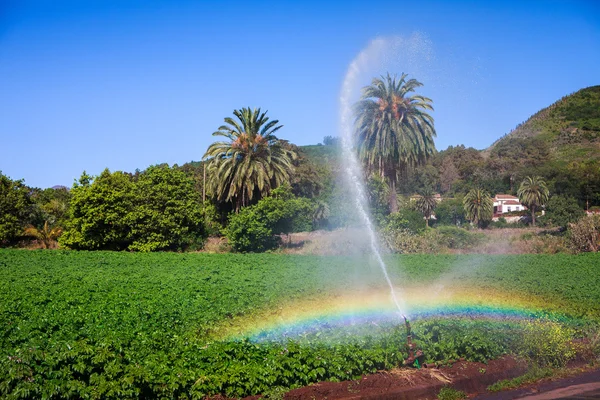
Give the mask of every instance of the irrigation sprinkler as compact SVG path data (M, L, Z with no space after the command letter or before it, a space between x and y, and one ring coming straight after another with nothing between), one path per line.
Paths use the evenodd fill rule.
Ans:
M407 359L403 361L403 365L416 367L420 369L423 364L424 357L424 353L419 349L415 350L415 345L412 341L412 336L410 323L405 315L403 316L405 323L407 335L407 339L408 357Z

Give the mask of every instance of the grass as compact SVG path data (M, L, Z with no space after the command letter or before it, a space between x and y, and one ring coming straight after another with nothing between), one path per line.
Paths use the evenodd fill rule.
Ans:
M437 398L440 400L458 400L467 399L467 395L463 392L450 387L443 387L438 394Z

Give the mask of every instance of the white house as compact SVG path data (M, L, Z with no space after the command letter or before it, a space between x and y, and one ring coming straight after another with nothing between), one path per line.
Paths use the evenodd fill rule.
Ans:
M514 196L505 194L496 194L493 200L494 200L494 217L497 218L503 214L515 211L519 211L528 210L525 206L521 204L518 198Z

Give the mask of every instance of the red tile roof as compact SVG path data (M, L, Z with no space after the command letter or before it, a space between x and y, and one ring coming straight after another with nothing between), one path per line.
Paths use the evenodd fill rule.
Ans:
M509 200L505 202L504 205L521 205L521 203L517 201L513 200Z

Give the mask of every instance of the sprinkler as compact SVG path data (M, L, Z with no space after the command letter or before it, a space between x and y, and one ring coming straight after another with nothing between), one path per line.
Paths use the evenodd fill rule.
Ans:
M412 341L412 336L410 323L404 314L403 316L405 323L407 335L408 358L402 363L407 366L412 366L420 369L423 362L424 357L424 353L419 349L415 351L415 345Z

